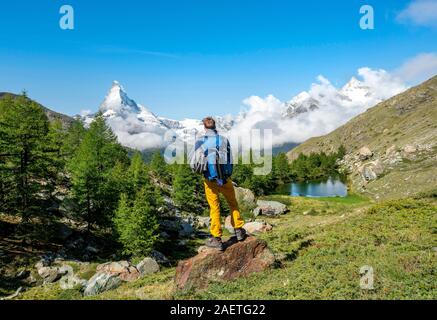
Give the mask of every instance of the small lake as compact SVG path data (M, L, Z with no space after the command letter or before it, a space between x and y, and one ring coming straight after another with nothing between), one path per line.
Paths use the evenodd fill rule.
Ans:
M326 180L318 181L294 182L281 186L277 189L275 193L289 195L293 196L314 197L347 197L347 186L339 177L333 177Z

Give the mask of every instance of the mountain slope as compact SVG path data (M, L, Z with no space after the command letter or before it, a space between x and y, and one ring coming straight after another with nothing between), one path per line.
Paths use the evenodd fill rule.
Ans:
M340 145L345 145L347 154L342 162L342 167L350 173L352 187L357 191L366 193L376 199L408 196L417 192L429 190L437 186L437 168L436 164L437 156L437 75L422 84L379 104L356 117L344 125L327 135L310 139L288 153L289 160L293 160L301 153L308 154L312 152L331 152L337 150Z
M71 125L71 124L74 120L72 117L53 111L45 107L37 102L33 100L32 101L34 102L42 108L47 116L50 122L52 122L56 120L60 120L65 128L66 127L67 127ZM0 92L0 98L1 100L4 96L9 95L13 97L17 97L17 95L10 93L4 92Z

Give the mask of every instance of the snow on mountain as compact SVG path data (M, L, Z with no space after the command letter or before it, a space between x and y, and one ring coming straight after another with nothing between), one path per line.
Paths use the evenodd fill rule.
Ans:
M362 80L352 77L350 81L342 87L338 89L322 76L318 76L318 82L312 84L310 90L302 92L287 102L283 102L271 95L265 98L253 96L243 100L248 108L236 115L219 116L215 117L219 132L232 136L247 136L251 129L272 129L274 145L280 145L292 142L301 142L311 137L328 133L346 122L353 117L370 107L407 89L403 83L383 70L374 70L367 68L360 68L358 73ZM189 141L204 130L201 120L193 119L175 120L157 116L145 106L138 104L128 96L120 84L115 80L99 109L122 144L129 147L142 150L166 146L165 138L176 136L185 141ZM90 124L95 116L89 112L83 112L80 117L86 125Z
M118 81L114 81L104 100L99 107L99 111L105 117L106 121L123 145L141 150L161 147L165 145L166 141L164 141L166 133L170 136L176 136L185 141L188 141L204 130L201 120L193 119L175 120L157 116L146 107L137 103L129 97L122 86ZM216 117L218 124L218 129L223 132L227 131L232 127L233 123L232 117ZM95 115L88 111L82 113L80 117L87 127L93 120Z

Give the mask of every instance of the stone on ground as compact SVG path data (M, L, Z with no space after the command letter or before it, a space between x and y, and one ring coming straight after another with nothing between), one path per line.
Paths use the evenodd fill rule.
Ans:
M230 240L226 243L226 248L224 252L209 248L203 247L199 254L190 259L179 262L176 270L175 285L178 290L205 289L211 281L229 281L240 277L244 277L256 272L260 272L270 267L275 262L275 258L271 250L267 247L267 243L254 237L248 237L245 241L241 242L235 243Z
M259 215L272 216L278 216L284 214L288 211L288 207L284 204L276 201L270 201L258 200L257 203L257 208L254 209L254 215L255 217Z

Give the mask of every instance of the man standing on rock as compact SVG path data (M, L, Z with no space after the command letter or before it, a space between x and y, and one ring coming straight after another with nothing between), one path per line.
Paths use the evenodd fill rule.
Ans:
M231 214L231 224L235 230L237 241L244 241L247 232L243 229L244 221L241 216L235 194L233 183L231 179L233 168L231 152L231 147L228 139L218 134L215 121L212 117L206 117L203 121L205 129L205 135L196 141L194 149L190 160L191 168L196 172L204 174L204 185L206 198L210 207L210 230L212 237L206 241L206 246L224 251L224 246L222 240L222 231L220 215L220 208L219 193L223 194L230 208Z

